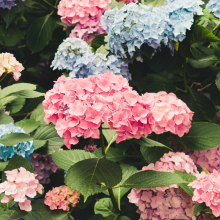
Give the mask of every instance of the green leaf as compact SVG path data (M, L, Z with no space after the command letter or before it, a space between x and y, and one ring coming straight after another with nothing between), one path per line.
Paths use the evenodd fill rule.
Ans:
M22 167L29 171L29 172L34 173L34 169L31 163L31 162L24 158L15 154L9 161L8 165L5 167L4 171L6 171L16 169ZM5 174L3 171L2 178L2 182L4 182L6 178Z
M34 53L35 52L41 51L49 42L52 36L54 30L55 24L52 17L51 18L52 13L45 16L39 18L34 21L31 25L28 31L27 36L27 45L30 50Z
M25 98L18 98L16 99L7 105L6 108L7 111L10 111L10 114L14 114L20 111L24 105L26 100Z
M101 46L106 44L104 40L105 40L105 36L108 34L104 33L102 34L100 34L96 36L93 40L91 44L91 47L94 48L95 51Z
M119 220L132 220L128 217L126 216L120 216L116 219Z
M122 177L122 171L119 165L113 162L106 159L96 158L91 158L93 159L88 159L81 161L78 162L72 166L70 168L67 173L65 180L65 182L67 186L83 195L85 200L89 197L87 196L93 195L97 193L105 191L108 188L110 188L114 186L120 182Z
M9 210L3 211L5 210L0 209L0 216L2 220L6 220L11 218L10 217L14 212L14 210Z
M108 55L109 53L108 48L105 44L105 46L103 45L97 49L96 52L97 53L101 53L105 55Z
M141 146L150 147L158 146L159 147L165 147L169 149L170 149L170 148L161 143L158 142L150 139L143 136L139 139L134 139L134 143L135 142L141 145Z
M107 159L113 161L113 162L117 162L125 158L125 156L119 149L115 148L109 148L108 153L107 151L106 157ZM102 150L100 147L99 149L93 152L94 155L99 158L102 156Z
M44 205L44 199L36 199L31 202L32 207L32 211L28 212L28 214L23 217L24 219L25 220L50 220L48 219L55 220L61 220L69 213L64 211L58 210L50 210L48 206Z
M6 135L0 139L0 143L6 146L12 146L18 144L22 142L28 141L32 141L33 139L34 138L30 137L30 135L23 133L11 133Z
M34 98L42 96L46 95L44 94L46 93L36 92L38 91L26 90L23 90L19 91L15 93L11 93L11 95L13 95L17 96L21 98Z
M220 70L217 74L215 83L218 89L220 90Z
M215 107L214 105L209 98L202 94L196 91L189 89L187 95L186 103L188 107L189 107L191 111L195 112L193 118L193 120L197 120L201 121L202 120L209 121L211 122L215 116L216 114Z
M115 210L112 203L110 198L103 198L96 202L94 209L95 214L100 214L104 217L106 217L111 216L116 218L117 217L117 213L116 215Z
M32 119L25 119L20 121L15 123L15 125L21 127L25 132L30 133L36 129L40 126L40 122L38 121L36 121Z
M165 148L157 147L149 147L141 146L140 148L141 154L142 154L144 158L147 163L156 163L164 154L169 152L169 149Z
M18 96L10 96L0 99L0 109L8 103L18 98L16 97Z
M53 160L56 164L56 165L65 170L67 170L73 165L78 162L83 160L92 158L96 158L97 157L93 154L89 152L85 152L84 150L65 150L63 151L57 151L54 153L52 155Z
M108 143L108 145L110 145L115 141L117 137L116 130L115 129L109 130L111 129L103 129L102 132L106 139Z
M182 179L186 181L188 183L180 183L179 186L186 192L191 196L193 196L194 189L190 186L187 185L197 179L195 176L185 172L177 170L175 170L175 173L179 175Z
M171 81L164 77L156 74L148 74L148 76L143 78L142 80L136 81L129 81L129 83L132 87L133 86L137 87L140 92L154 92L165 91L169 93L169 92L173 92L175 90L175 86Z
M34 119L36 121L40 121L41 123L41 125L46 125L45 121L44 120L45 114L43 105L40 103L37 107L35 111L31 114L30 119Z
M182 183L187 182L184 180L178 175L174 173L166 172L162 172L150 170L146 170L148 171L142 171L135 174L130 177L121 185L122 187L133 188L149 188L154 187L165 186Z
M12 47L19 43L21 41L22 37L21 31L19 29L15 24L12 24L6 29L2 23L0 26L0 45L4 45L6 47Z
M16 83L18 84L14 84L6 87L0 91L0 98L6 97L7 96L13 93L19 92L20 91L24 89L25 88L27 90L34 90L36 89L36 85L27 83Z
M125 4L124 1L120 2L114 1L116 0L110 0L112 1L108 4L111 8L112 9L116 7L118 7L118 9L122 8Z
M14 122L13 118L2 112L0 112L0 124L6 124L13 123Z
M34 140L34 142L35 150L36 150L44 146L47 142L47 140Z
M177 136L177 140L185 147L192 150L198 151L202 151L214 148L220 145L220 126L218 125L206 122L196 122L192 123L192 126L188 133L186 134L181 138L178 138Z
M199 68L205 68L219 61L220 60L219 57L218 57L215 55L208 55L201 58L197 59L195 59L189 58L188 61L192 66L192 67Z
M194 207L193 214L193 216L199 212L203 211L203 210L207 209L207 205L206 207L205 203L196 203Z
M163 5L168 1L166 0L141 0L141 3L147 5L152 5L154 7L158 7Z
M19 220L23 218L24 216L28 214L28 212L21 210L18 209L18 210L13 209L15 210L11 210L9 211L13 211L8 219L10 220L15 219L19 219Z
M203 26L201 25L195 25L193 29L191 40L191 46L193 43L206 42L216 42L220 41L220 38L217 37L213 34L214 33Z
M9 161L5 161L7 162L0 162L0 171L3 171L7 165Z

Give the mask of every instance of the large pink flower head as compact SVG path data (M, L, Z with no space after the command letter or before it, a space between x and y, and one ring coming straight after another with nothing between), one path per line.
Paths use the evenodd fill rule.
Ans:
M21 63L19 63L16 59L13 54L7 53L1 53L0 56L0 75L1 77L3 73L12 74L15 80L18 81L21 75L21 71L25 69L24 68Z
M79 22L82 24L86 23L90 18L90 16L98 16L100 17L104 11L110 8L111 7L107 4L111 2L111 0L61 0L58 6L58 15L62 16L60 20L70 26L75 23Z
M51 174L56 172L59 168L54 162L51 154L49 155L40 155L34 152L31 158L31 163L34 168L35 172L36 175L37 173L36 179L38 179L41 184L49 184L50 182L50 176Z
M84 23L85 24L78 23L75 27L71 32L69 36L70 37L77 37L83 39L83 40L88 42L91 45L93 39L98 35L106 32L102 27L100 21L100 16L94 16Z
M157 220L186 219L188 220L197 218L192 216L194 205L190 196L175 184L175 185L159 187L152 188L148 188L132 189L130 194L128 196L130 202L135 204L138 208L137 212L140 214L140 220ZM198 174L196 167L191 158L183 153L177 152L178 153L170 152L162 157L156 164L150 164L142 168L142 171L147 170L153 170L167 172L174 172L174 169L187 172L194 175Z
M80 194L71 189L67 186L64 185L59 187L54 188L46 193L44 203L49 206L51 210L58 209L62 209L65 211L69 211L70 207L69 206L75 207L78 202L79 202Z
M157 134L169 131L174 134L181 136L188 131L191 126L191 121L193 113L189 110L187 106L172 93L168 94L166 92L152 93L147 93L141 96L129 86L128 81L120 75L116 75L111 72L95 75L84 78L73 79L62 76L58 79L52 90L48 91L45 96L45 101L43 101L46 123L52 121L60 137L64 137L64 143L70 150L70 146L78 143L78 137L84 136L84 138L91 137L95 139L99 139L99 128L102 122L110 125L110 129L116 129L117 137L116 142L118 143L124 140L134 138L139 139L142 135L146 136L154 131Z
M13 201L18 202L18 204L21 210L30 211L32 210L31 201L26 197L34 198L37 194L38 191L41 195L42 193L42 186L36 178L35 174L31 173L21 166L19 169L15 169L11 171L4 171L6 174L7 181L4 182L0 184L0 193L5 193L5 195L1 201L3 203L8 203L10 200L10 196L13 197Z
M203 201L206 205L207 206L211 208L213 213L216 217L220 216L220 175L217 170L215 170L214 168L213 173L206 174L205 172L200 173L202 174L197 174L197 179L188 185L195 189L194 192L194 194L192 200L197 202L199 203L203 203Z

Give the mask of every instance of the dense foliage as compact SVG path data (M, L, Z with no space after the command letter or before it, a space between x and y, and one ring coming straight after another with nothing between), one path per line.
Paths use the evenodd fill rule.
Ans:
M139 1L91 0L59 0L0 0L0 180L0 219L48 220L74 220L169 220L178 219L197 220L220 219L220 43L220 2L216 0L143 0Z

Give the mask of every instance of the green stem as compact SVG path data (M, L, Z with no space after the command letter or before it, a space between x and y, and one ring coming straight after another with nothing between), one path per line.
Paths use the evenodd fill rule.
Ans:
M186 58L184 58L184 62L183 71L183 78L185 87L185 91L188 91L188 87L186 77Z
M139 153L136 148L131 141L131 145L134 149L143 162L147 167L148 165L148 163L147 163L142 155L142 154Z
M183 90L177 87L175 87L175 89L181 91L185 93L188 91L184 90Z
M57 9L57 8L45 0L43 0L43 1L52 7L56 9Z
M121 213L120 212L120 211L117 204L116 200L115 200L112 188L109 188L108 191L112 202L117 214ZM119 206L120 208L120 205Z
M104 140L102 131L102 127L101 125L99 129L100 131L100 143L102 150L102 158L104 158L105 160L106 156L105 151Z
M7 75L7 73L5 73L3 77L2 78L1 80L0 78L0 83Z
M213 32L216 30L220 23L220 20L212 31Z

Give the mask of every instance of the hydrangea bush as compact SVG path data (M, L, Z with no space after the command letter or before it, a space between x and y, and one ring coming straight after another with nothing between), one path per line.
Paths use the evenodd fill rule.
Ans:
M24 1L18 0L10 1L0 0L0 198L0 219L32 220L37 219L65 220L69 219L82 220L215 220L220 218L220 123L220 6L219 1L185 0L124 0L90 0Z

